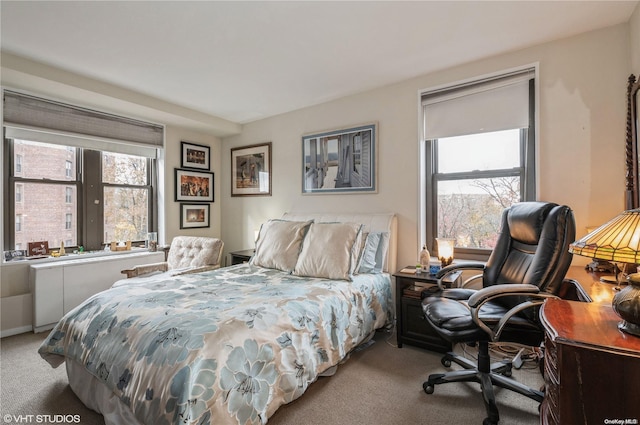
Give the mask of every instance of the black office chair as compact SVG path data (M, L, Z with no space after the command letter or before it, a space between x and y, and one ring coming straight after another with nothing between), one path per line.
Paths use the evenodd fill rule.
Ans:
M521 202L503 211L500 234L487 264L454 264L443 268L436 277L441 278L447 274L464 268L481 270L482 289L477 290L461 288L443 289L440 293L429 296L423 300L423 308L426 319L443 338L453 343L478 343L478 359L477 364L452 352L447 353L440 362L447 368L453 361L465 369L450 372L431 374L422 386L427 394L433 393L435 385L453 382L480 382L488 417L483 420L484 425L496 425L499 420L493 385L517 392L539 402L543 399L543 392L527 387L511 378L512 360L503 360L492 364L489 353L489 342L502 341L514 342L529 346L538 346L542 342L544 333L538 319L538 310L545 298L557 296L562 289L564 277L570 265L572 256L568 251L568 245L575 240L575 223L572 210L566 206L541 202Z

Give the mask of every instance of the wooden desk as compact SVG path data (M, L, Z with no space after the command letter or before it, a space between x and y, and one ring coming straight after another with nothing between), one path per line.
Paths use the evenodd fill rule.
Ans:
M572 424L599 425L609 423L640 424L640 403L637 399L637 393L640 383L640 338L621 332L616 326L621 319L616 315L611 306L614 285L599 282L597 274L571 270L581 276L580 282L595 301L590 303L552 299L547 300L541 309L540 315L545 331L545 397L541 407L541 424Z
M571 266L567 272L566 277L578 281L580 285L591 300L593 302L597 304L610 304L613 297L616 292L614 284L599 281L601 276L610 276L610 273L606 273L588 272L583 266Z

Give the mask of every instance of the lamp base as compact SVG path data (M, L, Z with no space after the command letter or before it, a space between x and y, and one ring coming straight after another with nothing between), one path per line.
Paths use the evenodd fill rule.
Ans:
M624 332L632 335L640 337L640 326L623 320L623 321L618 324L618 329L619 329Z
M626 333L640 337L640 273L636 273L628 276L629 284L620 291L615 294L612 300L612 305L613 309L623 321L619 324L618 328Z

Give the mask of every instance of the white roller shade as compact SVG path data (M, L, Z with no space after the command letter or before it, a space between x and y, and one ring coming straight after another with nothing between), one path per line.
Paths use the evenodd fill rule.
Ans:
M424 93L421 98L424 110L424 131L425 139L433 139L529 127L529 80L534 76L530 70L518 74L437 91Z
M12 138L73 146L105 151L155 157L158 149L162 149L164 142L164 126L74 106L11 91L5 90L3 94L4 107L3 116L7 137Z

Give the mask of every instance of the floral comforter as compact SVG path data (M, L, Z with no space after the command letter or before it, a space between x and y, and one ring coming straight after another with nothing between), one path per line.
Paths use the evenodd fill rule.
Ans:
M40 355L56 368L67 357L82 365L109 388L133 413L140 423L151 425L183 423L202 424L248 424L265 423L278 407L299 397L320 374L338 363L374 330L387 324L391 317L392 306L389 274L357 275L353 282L291 276L279 271L244 264L208 272L170 277L164 274L142 279L118 281L111 289L95 295L67 314L54 328L39 349Z

